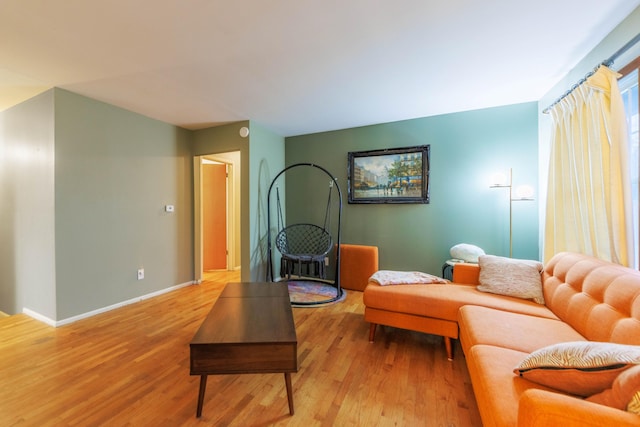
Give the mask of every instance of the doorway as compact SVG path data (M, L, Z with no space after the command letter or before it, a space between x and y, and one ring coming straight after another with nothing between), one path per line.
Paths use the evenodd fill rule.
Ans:
M194 156L194 272L196 282L201 282L205 271L240 271L241 267L240 236L240 188L240 151Z

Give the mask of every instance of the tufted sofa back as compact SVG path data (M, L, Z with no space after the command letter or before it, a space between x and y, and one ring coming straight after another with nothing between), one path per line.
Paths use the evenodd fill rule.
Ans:
M564 252L556 254L546 265L543 274L543 289L546 306L559 318L570 325L588 340L593 341L612 342L626 344L640 345L640 272L633 269L582 254Z

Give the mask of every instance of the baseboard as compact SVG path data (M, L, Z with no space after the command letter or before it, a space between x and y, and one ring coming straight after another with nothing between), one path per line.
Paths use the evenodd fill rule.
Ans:
M23 309L23 313L35 319L54 327L57 327L65 325L106 312L132 304L167 293L177 290L181 288L195 284L194 280L167 288L121 302L68 318L56 321L25 307Z
M50 318L39 313L29 309L25 307L22 312L27 315L50 326L56 327L56 321Z

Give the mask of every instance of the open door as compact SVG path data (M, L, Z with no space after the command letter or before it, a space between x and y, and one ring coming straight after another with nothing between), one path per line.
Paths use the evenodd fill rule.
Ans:
M202 165L202 177L203 215L202 219L203 231L203 271L228 269L227 224L227 176L227 164L221 163L208 162Z

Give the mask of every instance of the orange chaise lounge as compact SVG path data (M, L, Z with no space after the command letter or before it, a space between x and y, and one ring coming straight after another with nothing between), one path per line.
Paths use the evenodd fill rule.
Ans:
M540 286L544 304L521 298L478 291L480 266L468 264L455 265L452 284L404 285L381 286L370 280L364 293L365 318L370 324L370 341L374 338L376 325L386 325L444 336L448 358L452 358L450 339L460 339L482 420L485 426L640 426L640 272L581 254L560 252L548 262L541 273ZM612 361L597 354L602 348L609 357L617 358L626 351L623 360ZM567 359L574 363L588 363L577 366L566 364Z

